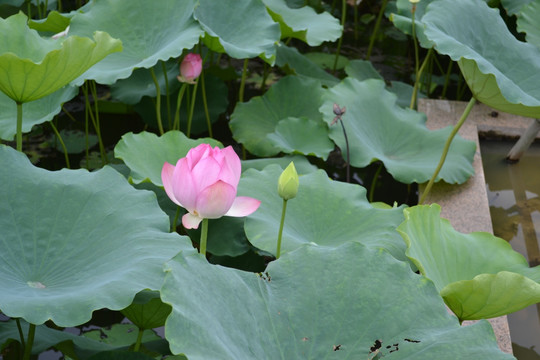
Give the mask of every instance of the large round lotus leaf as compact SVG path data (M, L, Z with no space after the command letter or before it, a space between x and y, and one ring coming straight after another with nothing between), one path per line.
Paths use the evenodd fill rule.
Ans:
M534 0L527 5L522 8L517 21L517 25L518 31L526 33L526 38L528 42L534 45L538 48L540 48L540 24L538 20L540 17L540 0Z
M395 260L384 251L370 250L358 243L349 243L336 248L307 245L270 263L264 273L256 274L208 264L201 255L178 256L168 263L166 279L161 291L163 301L172 305L173 310L166 323L165 334L172 352L186 355L190 360L209 359L378 359L385 357L399 359L513 359L511 355L502 353L498 348L490 325L486 320L470 326L460 327L456 318L448 314L432 283L410 271L406 264Z
M121 41L112 38L109 34L100 31L90 32L88 36L93 36L94 40L85 37L73 36L56 40L41 38L36 31L28 28L27 23L27 18L22 12L7 19L0 19L0 33L4 34L0 39L0 90L15 101L22 103L36 100L51 94L63 87L108 55L122 50Z
M210 0L199 0L199 4L195 10L194 16L206 33L205 42L213 51L225 52L231 57L240 59L256 57L260 55L267 58L275 58L275 44L280 40L280 32L279 25L273 21L262 2L250 0L220 1Z
M4 314L13 317L21 317L31 323L40 324L50 319L59 326L74 326L87 322L91 317L92 311L103 308L118 310L129 305L136 293L146 288L155 289L160 287L163 277L161 265L183 249L192 248L188 238L169 233L169 219L158 207L153 193L133 189L119 173L108 167L93 173L82 170L65 170L51 172L33 166L24 155L3 145L0 149L0 181L1 185L0 220L2 252L0 256L0 286L3 290L0 299L0 308Z
M92 79L101 84L113 84L117 80L129 77L135 68L149 68L153 66L160 60L166 60L180 55L184 49L190 49L199 41L202 31L192 16L196 0L162 0L158 1L136 0L101 0L92 2L86 13L79 13L72 17L69 34L87 36L96 30L106 31L114 37L122 39L123 47L123 52L111 56L88 71L76 80L77 85L82 84L85 79Z
M206 143L215 146L223 147L219 141L209 138L202 138L195 140L187 138L182 132L176 131L170 131L159 137L156 134L147 132L142 132L138 134L128 133L124 135L115 147L115 157L123 160L131 170L130 179L133 183L139 183L145 181L151 181L154 185L163 186L161 178L162 167L165 162L175 165L180 158L185 157L190 149L202 143Z
M48 121L52 120L54 116L60 112L62 104L72 99L78 92L78 88L68 85L51 94L34 101L22 104L23 112L22 133L30 132L33 126ZM0 107L2 110L0 113L0 138L6 140L12 140L16 133L16 120L17 118L15 102L2 92L0 92Z
M483 0L457 0L451 1L436 1L430 4L422 20L426 27L425 35L436 44L435 48L439 53L448 55L459 64L461 70L474 96L480 101L498 110L523 116L540 117L540 50L533 45L519 41L511 34L497 9L491 9Z
M269 133L267 136L283 153L293 153L307 155L312 155L326 160L330 152L334 150L334 143L328 137L328 129L326 124L321 120L317 121L306 118L299 118L289 117L278 122L273 133ZM300 134L303 136L298 136Z
M338 83L339 79L329 73L322 68L307 57L300 53L296 48L287 46L281 43L277 48L276 64L280 67L286 68L288 72L292 72L295 74L320 80L321 84L328 87L332 87Z
M513 250L508 242L489 233L479 232L468 234L462 234L453 229L448 220L440 218L440 205L435 204L428 206L416 206L404 210L406 220L397 228L407 244L407 255L424 275L433 281L448 305L461 320L497 317L515 311L540 301L540 267L529 268L527 262L523 256Z
M366 199L366 191L362 186L332 181L322 169L312 173L301 176L297 197L288 201L282 240L281 253L289 252L307 243L335 247L350 241L361 241L370 247L387 249L396 258L406 260L404 253L405 245L395 229L403 220L402 207L386 210L373 208ZM238 189L239 195L250 196L261 200L261 204L257 211L246 218L245 231L250 242L255 246L275 255L283 201L277 193L277 183L282 170L278 165L270 165L262 171L250 170L243 173Z
M293 76L286 76L271 87L263 96L255 97L246 103L238 103L232 115L229 124L235 140L240 143L250 152L259 156L272 156L280 153L280 148L266 135L274 132L279 121L290 117L304 117L316 121L321 120L321 115L317 110L321 104L321 97L323 90L319 81L312 79ZM302 133L297 135L302 137Z
M346 78L342 83L327 91L323 97L324 103L320 110L329 125L334 120L333 106L335 102L341 107L346 107L346 111L342 118L347 134L351 158L350 164L357 167L365 167L377 159L382 161L390 174L399 181L405 183L422 183L429 180L438 164L443 147L452 128L430 131L425 127L425 115L410 109L404 109L396 104L397 97L385 89L385 83L377 79L369 79L362 82L352 78ZM475 151L475 143L456 137L452 143L445 163L437 178L450 183L464 183L474 172L472 162ZM330 126L330 136L346 156L346 146L342 128L339 123Z
M291 37L296 38L308 43L311 46L317 46L326 41L332 42L340 38L342 33L342 28L338 20L328 13L324 12L320 14L316 13L314 9L308 6L300 8L290 8L285 0L262 0L268 9L273 19L279 23L281 31L281 38L283 39Z

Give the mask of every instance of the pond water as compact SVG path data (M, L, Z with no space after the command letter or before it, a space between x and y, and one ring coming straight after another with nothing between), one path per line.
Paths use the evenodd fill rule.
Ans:
M505 156L514 144L514 141L486 141L481 141L481 150L494 233L497 236L509 241L515 251L519 252L527 258L531 267L540 265L540 247L538 239L540 238L540 144L533 144L518 163L510 164L505 161ZM509 315L508 319L514 354L519 360L540 360L540 303Z

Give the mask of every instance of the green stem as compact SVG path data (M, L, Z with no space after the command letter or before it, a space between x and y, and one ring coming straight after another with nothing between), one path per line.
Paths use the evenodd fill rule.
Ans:
M247 70L249 58L248 60L247 57L244 61L242 74L239 92L239 102L243 102L244 100L244 95L245 83L247 75Z
M458 122L454 127L452 131L447 139L438 165L434 173L428 183L418 203L419 205L423 204L427 196L430 192L433 185L444 163L453 139L467 118L474 105L476 101L475 97L471 97L471 98Z
M341 47L344 35L345 30L346 10L346 4L347 6L346 0L342 0L342 15L341 19L342 33L340 38L339 38L335 57L333 67L333 72L335 73L337 66L340 54Z
M157 122L160 135L163 135L164 133L161 116L161 96L160 87L154 71L153 68L150 68L150 72L156 89L156 103L155 105Z
M383 163L381 163L375 173L373 177L372 183L371 183L370 187L369 198L369 202L373 202L374 194L377 181L381 171L383 167Z
M30 360L32 347L33 345L35 333L36 325L32 324L29 324L28 336L27 337L26 346L24 347L24 351L23 360Z
M212 126L208 108L207 98L206 93L205 84L204 69L201 73L201 88L203 103L204 109L209 135L209 137L213 138Z
M21 325L20 320L19 318L16 318L16 323L22 348L24 348L26 347L25 342L25 340Z
M16 150L20 152L22 152L22 130L23 110L22 103L18 102L16 102L17 109L17 113L16 134Z
M281 218L277 244L276 259L279 259L281 250L282 236L286 211L287 204L287 200L283 199L283 204Z
M63 140L61 136L53 122L52 120L50 123L53 130L62 147L64 154L67 168L70 169L70 165L69 158L68 154L67 149Z
M172 224L171 225L171 232L175 232L176 230L176 224L177 224L180 213L180 208L178 205L177 208L175 216Z
M189 111L188 115L187 126L186 135L188 138L190 137L191 129L192 122L195 104L197 91L198 83L199 83L198 79L197 79L193 87L191 102Z
M178 94L175 112L175 116L173 125L172 129L180 130L180 108L182 100L184 94L188 84L187 83L183 83L181 88Z
M419 76L419 66L420 68L419 61L419 53L418 44L416 36L415 17L416 8L416 4L412 4L412 35L414 51L415 55L415 86L412 98L411 101L411 105L410 107L412 110L415 103L413 100L416 101L417 96L418 88L416 85L420 81Z
M164 61L161 61L162 69L164 77L166 93L167 116L168 124L168 128L171 129L171 112L170 97L169 84L166 66Z
M87 171L89 168L89 117L89 113L90 109L89 109L87 104L86 103L85 110L85 156L86 161L85 163ZM86 87L86 82L82 87L85 98L87 102L88 100L87 95L85 91L84 90Z
M450 59L449 62L445 77L445 81L441 95L441 98L446 98L446 94L450 79L450 77L453 65L454 62Z
M201 235L200 240L200 253L204 256L206 256L207 241L208 229L208 219L204 218L202 221Z
M374 44L380 25L388 0L383 0L380 11L379 12L376 21L372 36L370 37L370 41L367 52L366 56L366 60L369 60L373 49Z
M350 183L350 151L348 139L347 134L345 129L344 124L341 118L339 118L339 122L340 122L342 128L346 146L346 156L347 154L346 163L347 167L346 172L346 179L347 183Z
M431 56L433 52L433 48L430 48L420 68L417 73L413 89L413 93L411 98L410 107L412 109L414 109L417 101L417 97L420 79L425 68L428 63L428 61Z
M57 9L59 13L62 13L63 11L62 1L60 0L58 0L57 3Z
M99 109L97 93L97 88L95 80L91 80L90 84L90 88L94 102L95 121L94 124L99 143L100 150L102 161L103 166L107 164L108 162L107 156L105 148L101 134L100 126Z
M136 341L134 345L133 350L134 352L138 352L140 349L140 348L142 341L144 331L145 330L139 327L138 330L137 340Z

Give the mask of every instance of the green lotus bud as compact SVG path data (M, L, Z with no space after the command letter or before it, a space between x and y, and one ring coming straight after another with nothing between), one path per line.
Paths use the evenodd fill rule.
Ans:
M278 183L278 192L279 196L285 200L291 199L295 197L298 191L299 183L299 178L293 162L291 162L288 166L282 173L279 178Z

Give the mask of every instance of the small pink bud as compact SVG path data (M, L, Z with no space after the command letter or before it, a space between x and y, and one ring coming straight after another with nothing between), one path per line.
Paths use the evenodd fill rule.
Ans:
M183 82L193 84L195 83L195 79L198 78L202 70L202 60L199 54L189 53L184 58L180 66L180 75L177 77L180 82Z

